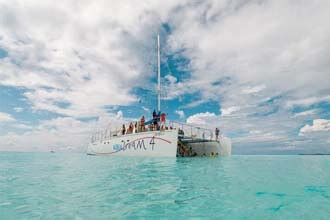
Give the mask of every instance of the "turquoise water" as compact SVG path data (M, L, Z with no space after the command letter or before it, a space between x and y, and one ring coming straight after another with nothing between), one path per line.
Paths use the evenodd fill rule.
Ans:
M188 217L211 219L330 219L330 156L234 156L226 158L186 158L164 159L96 157L82 154L38 153L0 153L0 219L96 219L149 218L153 219L166 218L170 219Z

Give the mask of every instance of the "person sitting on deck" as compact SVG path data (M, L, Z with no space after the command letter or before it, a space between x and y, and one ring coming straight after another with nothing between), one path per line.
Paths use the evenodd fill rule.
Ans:
M160 122L161 130L164 130L165 129L166 115L167 114L163 113L160 115Z
M128 130L127 128L126 134L131 134L133 131L133 126L132 121L129 125Z
M134 129L134 133L138 133L138 126L137 122L135 122Z
M124 123L122 126L121 134L124 135L125 135L126 131L126 128Z
M220 131L217 127L215 130L216 140L218 141Z

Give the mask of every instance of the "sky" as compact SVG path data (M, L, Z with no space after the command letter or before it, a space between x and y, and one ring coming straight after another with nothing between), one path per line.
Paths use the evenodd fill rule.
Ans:
M149 116L156 106L157 50L156 38L159 32L161 39L161 55L162 111L167 113L169 119L214 128L219 127L223 135L232 138L234 154L271 154L330 153L330 0L224 0L182 1L170 0L165 1L103 0L69 0L58 3L48 0L0 0L0 151L84 151L92 133L102 128L138 118L142 115Z

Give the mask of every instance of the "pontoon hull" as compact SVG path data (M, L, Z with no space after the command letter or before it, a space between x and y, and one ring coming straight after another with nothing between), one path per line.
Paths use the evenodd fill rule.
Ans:
M230 156L231 154L231 141L230 139L226 137L222 137L219 141L213 141L201 142L189 143L187 144L188 148L191 148L191 150L195 156Z

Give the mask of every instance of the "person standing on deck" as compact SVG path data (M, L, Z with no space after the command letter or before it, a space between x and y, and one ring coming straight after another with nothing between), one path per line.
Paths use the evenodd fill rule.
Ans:
M155 120L157 118L157 114L155 110L154 109L152 116L153 116L153 120Z
M156 128L157 122L157 114L155 109L152 114L152 123L154 128Z
M158 124L158 117L156 112L154 109L153 114L153 123L152 121L153 125L153 130L157 130Z
M145 130L145 119L143 115L140 121L141 131L144 132Z
M161 129L160 122L161 111L159 111L157 115L157 124L156 128L158 128L155 130L160 130ZM158 124L158 122L159 122L159 123Z
M121 131L122 135L125 135L126 131L126 128L124 123L122 126L122 130Z
M215 130L216 139L218 142L220 130L217 128Z
M138 133L138 124L139 123L135 122L134 127L134 133Z
M165 129L166 115L167 114L163 113L160 115L160 122L161 130L164 130Z

